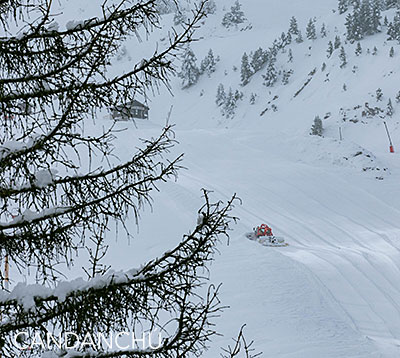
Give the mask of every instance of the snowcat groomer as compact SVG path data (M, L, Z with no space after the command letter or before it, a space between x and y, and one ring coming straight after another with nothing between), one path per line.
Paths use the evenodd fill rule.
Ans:
M254 228L253 227L253 232L246 234L247 238L251 240L257 241L263 245L266 246L275 246L279 247L284 246L288 246L288 245L283 238L275 236L272 232L272 229L266 224L262 224Z

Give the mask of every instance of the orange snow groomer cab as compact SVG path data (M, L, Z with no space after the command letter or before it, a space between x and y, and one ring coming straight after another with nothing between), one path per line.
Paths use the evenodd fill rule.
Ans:
M257 237L268 236L273 236L272 230L268 225L264 224L258 226L256 230L256 235Z

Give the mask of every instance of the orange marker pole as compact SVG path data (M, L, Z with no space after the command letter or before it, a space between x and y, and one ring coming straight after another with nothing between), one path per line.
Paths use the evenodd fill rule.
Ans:
M384 120L384 123L388 137L390 145L389 149L390 151L390 153L394 153L394 148L389 132L387 125L387 124Z

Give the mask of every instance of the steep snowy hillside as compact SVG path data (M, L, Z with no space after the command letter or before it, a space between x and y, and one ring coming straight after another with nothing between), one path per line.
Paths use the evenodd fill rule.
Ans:
M398 91L400 48L396 41L387 42L384 26L381 33L361 39L362 54L355 55L357 44L346 41L345 15L338 15L336 1L243 1L243 10L248 20L241 26L227 30L221 26L222 17L232 4L228 1L218 1L216 14L210 16L198 34L201 40L191 45L199 65L210 49L220 58L214 73L201 75L197 84L182 90L180 78L174 81L172 97L163 91L151 100L151 123L139 124L139 133L151 133L162 124L171 105L180 151L185 152L185 164L189 170L182 172L176 184L167 184L162 193L157 196L154 214L144 217L140 235L133 246L147 248L153 253L172 244L160 223L168 223L168 233L177 235L190 227L201 187L212 189L216 197L227 198L236 191L244 202L236 211L241 220L232 233L230 246L224 247L212 270L213 280L223 283L223 301L231 307L217 325L225 337L215 341L216 346L228 344L242 323L248 323L247 332L266 357L391 357L399 355L400 333L400 246L399 163L397 154L391 154L383 120L387 122L396 148L399 129L395 97ZM276 58L277 82L269 88L264 85L265 66L251 77L247 86L240 86L241 55L261 48L266 51L283 31L287 32L291 15L295 16L304 39L301 44L294 41L278 52ZM246 240L243 234L260 222L267 222L291 244L287 249L268 249ZM227 92L230 87L243 93L233 116L226 118L215 103L217 88L221 82ZM348 62L341 68L340 47L327 57L328 44L339 36ZM315 116L321 117L324 128L323 138L308 135ZM317 40L307 40L305 28L310 18L316 18ZM390 97L394 108L394 116L386 116L386 107ZM286 84L282 83L284 70L293 72ZM383 100L376 99L377 88L382 88ZM389 10L382 14L391 20L395 11ZM150 241L145 233L150 230L156 234ZM319 33L323 23L326 28L326 38ZM376 107L382 108L372 115L366 110ZM165 15L166 24L172 23L172 15ZM252 94L256 94L254 104L250 103ZM394 57L388 55L393 45ZM289 51L294 59L289 63ZM216 356L213 349L208 356Z

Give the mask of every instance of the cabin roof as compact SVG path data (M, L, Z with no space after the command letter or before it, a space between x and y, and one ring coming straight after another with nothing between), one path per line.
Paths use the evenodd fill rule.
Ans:
M146 110L149 110L149 107L140 102L136 100L132 100L134 101L127 102L126 105L119 105L114 107L114 109L118 110L123 109L135 107L139 107Z

